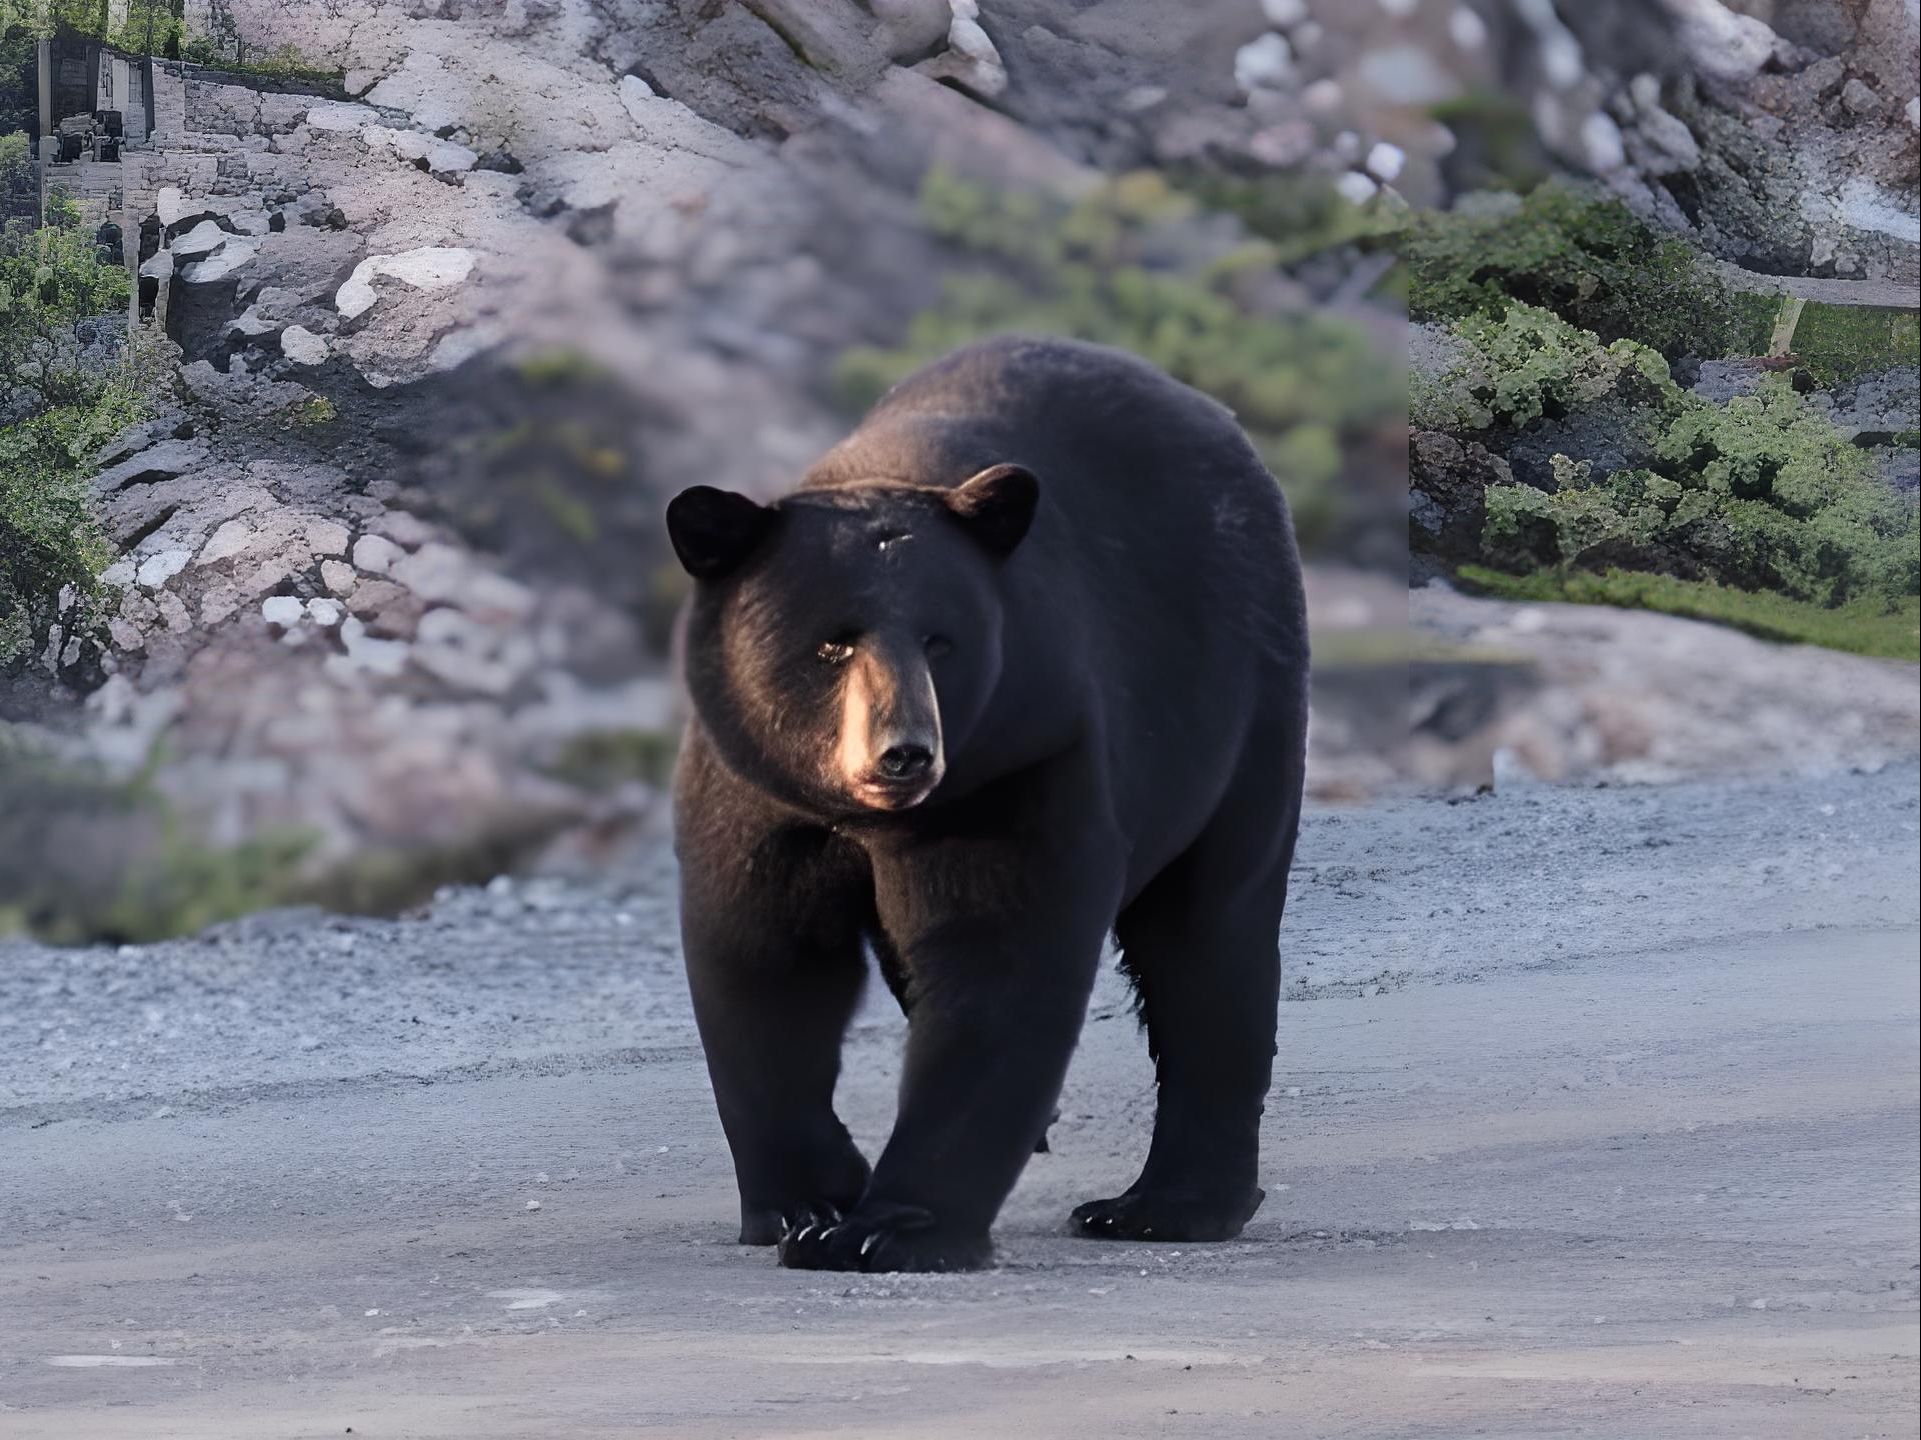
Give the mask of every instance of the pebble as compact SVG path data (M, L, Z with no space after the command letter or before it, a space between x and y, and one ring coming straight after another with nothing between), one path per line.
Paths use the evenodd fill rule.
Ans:
M290 626L299 622L307 609L299 598L291 596L272 596L262 602L261 616L267 623L282 626Z

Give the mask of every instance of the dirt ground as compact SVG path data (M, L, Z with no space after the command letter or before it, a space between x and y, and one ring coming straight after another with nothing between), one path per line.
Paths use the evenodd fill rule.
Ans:
M1240 1242L1215 1247L1101 1245L1062 1233L1070 1205L1126 1183L1146 1144L1152 1076L1118 981L1104 975L1052 1136L1001 1217L999 1267L976 1276L848 1277L780 1271L768 1252L734 1245L732 1178L678 977L668 863L594 890L526 882L446 895L427 918L392 923L285 914L138 951L0 945L0 1437L10 1440L626 1436L1288 1436L1914 1436L1917 1400L1917 771L1911 763L1872 775L1638 789L1510 788L1473 802L1406 801L1312 815L1285 938L1289 972L1263 1168L1269 1199ZM842 1109L863 1145L877 1146L889 1121L901 1024L878 993L851 1035Z

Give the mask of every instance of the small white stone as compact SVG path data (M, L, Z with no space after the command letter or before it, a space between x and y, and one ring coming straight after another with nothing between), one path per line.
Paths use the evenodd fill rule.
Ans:
M245 521L234 519L223 523L203 547L198 558L198 563L202 565L212 564L244 551L254 540L254 532Z
M1293 27L1309 17L1309 8L1305 0L1262 0L1262 12L1270 24L1283 28Z
M1234 64L1234 77L1238 86L1245 92L1285 84L1292 72L1293 52L1287 38L1275 32L1268 32L1242 46L1236 53Z
M335 102L321 102L307 112L306 123L311 129L341 133L361 130L365 126L377 122L378 114L369 106L364 104Z
M327 598L316 598L308 601L306 607L307 616L315 623L323 627L331 627L340 623L344 616L344 608L338 600Z
M343 317L354 318L371 308L378 298L371 281L378 276L392 277L422 291L440 289L463 282L474 268L476 257L472 251L456 247L433 247L429 246L394 254L370 256L359 262L347 281L336 291L335 302Z
M138 584L150 588L158 588L185 568L191 558L191 552L183 548L157 553L141 563L137 576Z
M1620 169L1626 162L1625 145L1619 129L1613 119L1604 112L1596 110L1582 124L1580 136L1588 168L1599 175Z
M1384 141L1375 144L1368 153L1365 164L1366 170L1383 183L1390 183L1398 177L1404 167L1406 159L1405 151L1399 147Z
M351 594L356 587L357 579L354 568L348 563L337 560L326 560L321 563L320 572L323 581L332 595L344 597Z
M326 338L298 325L289 327L281 333L280 341L282 350L288 359L298 364L309 365L318 364L325 360L329 352L329 345Z
M1374 180L1356 170L1344 173L1335 183L1335 189L1343 198L1356 205L1365 203L1376 195L1378 188Z
M103 571L100 577L101 584L123 588L134 583L136 575L136 563L131 559L122 559Z
M305 613L305 607L299 598L291 596L272 596L263 601L261 608L262 617L267 623L284 627L297 624Z
M1301 93L1301 100L1306 109L1313 113L1328 114L1338 110L1344 101L1344 93L1340 84L1331 78L1323 78L1308 85Z
M405 554L401 547L383 536L369 534L363 536L354 543L352 554L353 564L361 571L378 574L385 574L390 566Z
M541 1202L536 1200L531 1200L526 1203L525 1209L531 1212L541 1210L542 1206Z
M1486 43L1488 35L1486 24L1474 10L1465 5L1459 5L1451 13L1448 24L1449 35L1455 45L1464 50L1477 50Z

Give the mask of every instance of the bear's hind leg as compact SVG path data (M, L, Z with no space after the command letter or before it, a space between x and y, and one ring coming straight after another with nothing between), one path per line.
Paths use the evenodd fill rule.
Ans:
M1190 851L1147 887L1115 925L1126 968L1136 981L1158 1081L1157 1113L1149 1154L1139 1178L1120 1196L1079 1205L1072 1215L1077 1232L1096 1238L1186 1242L1227 1240L1237 1236L1265 1197L1258 1185L1259 1126L1272 1073L1280 982L1278 935L1298 804L1276 816L1270 811L1264 830L1217 822Z

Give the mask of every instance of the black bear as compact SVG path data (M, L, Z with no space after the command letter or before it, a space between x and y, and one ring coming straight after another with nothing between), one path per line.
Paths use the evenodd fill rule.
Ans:
M771 505L703 485L677 495L666 512L671 545L695 583L685 619L685 682L693 706L674 786L684 949L695 1012L740 1190L743 1244L778 1244L784 1266L850 1270L965 1269L990 1261L990 1225L1049 1123L1110 931L1136 990L1158 1076L1158 1108L1145 1168L1125 1192L1074 1211L1080 1232L1113 1239L1218 1240L1236 1236L1259 1204L1257 1136L1275 1048L1281 919L1301 806L1307 718L1307 632L1299 562L1282 493L1227 409L1133 356L1081 342L1011 336L967 346L901 382L785 496ZM897 1124L871 1170L832 1108L843 1034L866 975L870 947L909 1018Z

